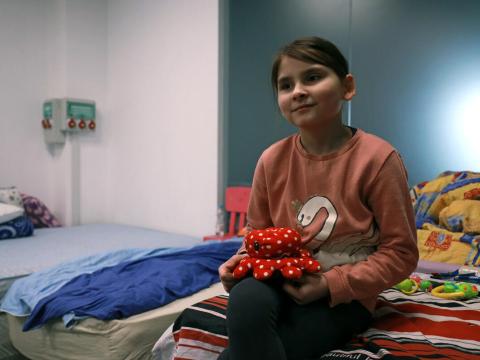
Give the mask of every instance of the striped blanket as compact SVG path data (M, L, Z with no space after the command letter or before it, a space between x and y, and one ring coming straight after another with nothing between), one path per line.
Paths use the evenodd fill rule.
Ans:
M480 360L480 298L463 301L455 301L436 298L426 293L418 293L408 296L394 289L385 290L379 297L373 324L367 331L356 337L342 348L330 352L322 356L319 360L355 359L359 360L382 359L388 360L395 359L407 360L414 359L437 359ZM154 359L159 360L176 359L214 360L228 344L228 339L225 326L225 318L228 296L217 296L196 304L185 310L170 328L162 336L153 349Z

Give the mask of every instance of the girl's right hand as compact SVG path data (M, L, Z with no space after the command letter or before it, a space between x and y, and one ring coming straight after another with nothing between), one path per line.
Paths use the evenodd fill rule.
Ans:
M240 261L240 260L249 255L245 254L235 254L228 260L220 266L218 270L221 282L226 292L230 292L231 288L239 281L233 278L233 271Z

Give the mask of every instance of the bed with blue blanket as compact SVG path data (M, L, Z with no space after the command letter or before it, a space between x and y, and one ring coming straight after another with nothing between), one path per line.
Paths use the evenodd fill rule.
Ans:
M8 290L0 303L0 311L6 313L9 327L9 335L14 346L24 355L32 359L149 359L153 345L158 337L184 308L205 298L224 293L218 281L217 267L231 256L240 246L240 238L222 242L203 242L198 238L121 225L84 225L78 227L43 229L30 238L16 239L14 243L0 242L0 281Z

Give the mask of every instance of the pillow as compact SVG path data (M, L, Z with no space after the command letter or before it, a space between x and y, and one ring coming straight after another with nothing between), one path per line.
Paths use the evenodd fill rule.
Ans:
M480 201L476 200L470 200L454 200L451 204L440 211L439 217L440 225L451 231L458 232L462 232L472 234L480 234Z
M421 228L424 223L438 223L440 212L456 200L471 200L480 199L480 173L465 171L459 172L445 172L439 175L436 179L416 185L410 190L416 216L416 222L417 228Z
M23 207L16 206L10 204L0 203L0 224L7 222L16 218L24 214L24 210Z
M37 198L33 196L21 193L21 196L26 215L29 217L35 228L56 227L60 227L61 224L44 203Z
M25 215L23 215L7 222L0 224L0 240L31 236L33 233L34 228L32 223L29 218Z
M0 203L3 203L15 205L21 208L23 208L23 204L21 196L19 192L14 185L10 187L0 187Z

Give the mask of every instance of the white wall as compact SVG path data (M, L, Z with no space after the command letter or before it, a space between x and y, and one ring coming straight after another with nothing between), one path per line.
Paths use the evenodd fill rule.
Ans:
M201 0L125 1L109 0L107 110L108 114L109 170L111 181L109 192L109 212L115 222L134 224L199 235L211 233L214 227L217 198L217 181L218 75L218 0Z
M44 1L31 0L19 1L0 1L0 107L1 111L0 128L0 186L16 185L25 192L33 193L50 200L49 156L45 148L42 136L40 123L41 119L41 100L48 92L47 28L49 9Z
M218 60L218 0L109 1L105 0L0 0L0 45L2 56L0 71L0 103L3 111L0 123L0 186L12 184L44 200L65 223L117 222L197 235L209 234L214 227L217 198ZM69 139L64 146L52 148L44 145L40 123L42 102L47 98L64 96L94 99L97 103L98 128L94 134Z
M2 57L0 72L0 104L4 111L0 125L0 186L16 185L21 191L37 196L44 200L64 224L108 220L106 202L106 181L96 182L93 192L87 191L99 170L105 165L107 150L102 138L102 125L95 134L82 135L78 149L72 146L75 142L69 141L63 146L46 146L40 124L42 117L42 102L53 97L93 98L98 102L99 123L102 124L106 90L106 56L107 2L94 0L0 0L0 46Z

